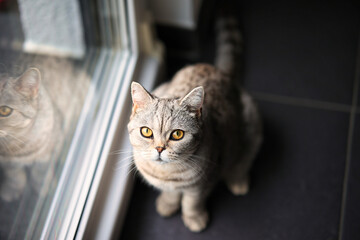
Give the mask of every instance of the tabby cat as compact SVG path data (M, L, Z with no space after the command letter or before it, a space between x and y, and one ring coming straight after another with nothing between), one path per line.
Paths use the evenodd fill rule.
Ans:
M198 64L186 67L180 70L169 83L165 83L150 93L137 83L133 82L131 88L133 107L128 127L135 165L143 177L152 185L162 191L156 201L156 209L159 214L166 217L172 215L181 207L183 223L192 231L197 232L204 230L207 225L209 218L205 205L206 198L219 180L224 180L232 193L236 195L243 195L247 193L249 188L249 170L262 140L262 132L259 114L255 104L247 92L238 87L235 71L238 57L241 52L241 36L237 28L235 19L230 18L219 21L217 34L218 42L216 62L216 67L208 64Z
M1 199L8 202L19 199L29 181L32 187L39 192L43 182L50 160L56 160L67 133L71 125L71 121L80 111L80 107L85 95L86 81L77 82L71 79L80 76L74 72L73 65L69 61L48 57L41 57L35 58L28 55L17 56L13 53L2 51L1 67L0 82L0 170L3 176L0 180L0 195ZM31 64L41 68L41 73L38 68L27 67ZM5 64L5 60L12 63ZM28 171L31 176L26 176Z

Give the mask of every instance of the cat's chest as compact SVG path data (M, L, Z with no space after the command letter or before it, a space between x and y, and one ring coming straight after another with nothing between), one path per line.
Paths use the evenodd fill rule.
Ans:
M142 159L135 159L135 163L138 169L142 175L149 183L162 190L171 190L169 191L177 190L181 190L189 188L196 187L197 183L198 183L202 176L197 173L200 173L191 167L184 168L179 165L170 163L162 164L158 163L154 161L150 161Z
M29 150L29 152L25 152L22 154L12 156L10 155L0 155L0 164L3 165L8 165L27 166L32 164L35 162L46 162L51 156L51 151L48 150L49 146L47 145L42 145L41 147L36 149L35 151L33 150Z

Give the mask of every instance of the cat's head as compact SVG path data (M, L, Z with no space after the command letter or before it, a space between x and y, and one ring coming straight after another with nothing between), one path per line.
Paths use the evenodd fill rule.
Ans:
M39 70L35 68L30 68L18 77L2 77L0 80L0 147L7 144L6 141L11 141L25 135L27 131L31 128L33 122L36 117L38 105L38 101L41 78Z
M202 128L201 110L204 99L204 91L203 87L199 87L195 88L189 93L181 99L164 99L155 97L145 90L140 84L133 82L131 86L131 90L133 105L132 113L128 127L129 134L135 157L152 161L156 161L160 163L167 163L181 160L188 157L196 151L199 145L202 132Z

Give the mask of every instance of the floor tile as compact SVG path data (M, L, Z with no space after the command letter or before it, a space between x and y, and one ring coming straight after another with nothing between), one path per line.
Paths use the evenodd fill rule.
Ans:
M330 1L326 2L318 1L272 1L258 0L256 1L247 1L243 4L241 16L244 25L245 49L245 84L250 90L254 91L340 103L351 104L357 47L360 25L360 16L358 12L358 4L353 1Z
M306 239L329 240L338 238L341 203L349 117L348 113L300 107L264 102L260 102L265 124L265 135L264 144L252 171L252 183L250 193L243 197L235 197L228 192L223 184L219 184L207 203L212 218L209 227L203 232L199 234L191 233L184 227L179 213L175 216L165 219L157 215L154 204L157 192L139 181L136 185L124 227L121 239L245 239L249 240L268 239L282 239L301 240Z
M343 236L342 240L347 240L360 239L360 209L359 205L360 201L360 147L360 114L357 114L355 123L353 139L352 146L352 150L348 182L346 201L345 216L344 221Z

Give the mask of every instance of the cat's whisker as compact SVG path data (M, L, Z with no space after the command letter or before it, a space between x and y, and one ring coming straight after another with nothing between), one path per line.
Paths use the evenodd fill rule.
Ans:
M133 156L129 156L120 160L115 164L116 168L120 166L123 166L125 164L129 164L133 163Z
M7 136L12 138L16 141L12 141L12 144L19 150L21 150L23 146L20 146L26 144L21 140L13 135L8 133Z
M11 148L10 145L10 143L4 139L3 142L2 140L3 145L7 151L7 152L12 153L16 151L16 150ZM21 148L17 143L13 143L16 148L21 149Z
M179 167L180 165L180 168L177 168L182 172L181 176L182 175L183 178L185 173L185 172L183 171L189 169L189 166L188 166L184 163L180 161L178 162L177 163ZM195 170L194 169L191 165L190 168L190 169ZM196 169L195 172L197 173Z
M119 164L126 161L130 159L133 160L134 156L133 154L128 154L127 156L123 156L119 159L117 159L117 163L115 164Z
M194 171L195 175L200 177L198 178L201 179L204 177L205 171L202 170L199 165L192 163L194 164L191 164L183 162L185 165L187 169L192 169L190 170Z
M113 170L117 171L121 170L125 168L127 168L131 166L131 168L133 164L134 166L134 162L132 161L128 161L130 162L124 163L121 165L118 166Z
M131 150L116 150L109 153L111 155L115 155L126 154L133 153L133 151Z
M14 142L13 141L13 145L19 150L23 149L22 148L18 143Z
M217 163L215 161L208 158L205 158L205 157L193 154L191 154L190 153L189 158L192 158L194 160L199 160L204 161L209 164L216 165Z
M121 157L118 161L119 162L123 161L130 158L134 158L133 157L132 153L131 155Z
M125 177L126 179L133 171L134 173L134 175L133 175L135 178L135 175L138 171L137 167L134 165L127 173Z
M138 172L139 172L136 166L134 166L132 170L129 172L133 171L133 177L135 177Z
M11 152L11 150L8 145L5 139L0 139L1 140L0 143L8 152Z
M149 150L141 152L140 153L140 154L142 157L147 159L153 157L153 152Z
M25 142L14 135L9 133L7 133L7 137L8 136L19 142L23 144L25 144Z
M189 160L188 158L189 162L185 162L183 163L190 167L195 171L196 171L197 174L203 174L204 172L204 171L199 163L195 160L189 158Z
M128 170L126 172L130 171L135 167L136 168L135 164L131 163L133 164L127 164L129 165L119 167L115 169L114 170L114 171L118 171L126 169Z
M119 162L124 161L126 159L134 157L133 156L133 154L128 154L125 156L121 156L121 158L119 159L115 159Z
M193 170L196 174L200 174L201 172L200 167L196 162L191 160L192 165L184 161L181 160L183 159L177 159L174 163L178 166L182 167L181 168L180 171L187 169L189 169Z
M131 158L127 158L129 159L125 159L122 161L117 162L114 167L115 167L115 169L121 168L127 165L129 165L133 163L133 159Z

